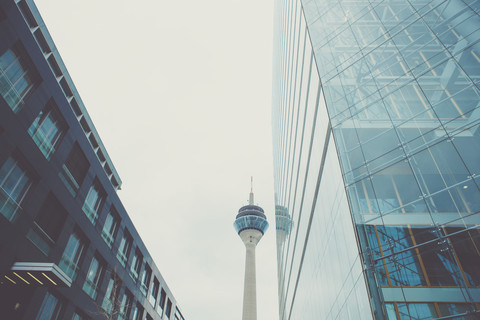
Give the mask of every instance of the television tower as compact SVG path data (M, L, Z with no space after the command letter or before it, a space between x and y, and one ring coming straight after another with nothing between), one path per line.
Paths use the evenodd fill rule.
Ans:
M242 320L257 320L256 295L256 280L255 257L255 250L256 246L264 234L268 227L268 223L265 216L264 211L261 207L254 205L253 182L253 178L251 178L252 185L249 200L249 204L240 208L236 217L234 224L236 230L245 245L246 251L244 289L243 306Z

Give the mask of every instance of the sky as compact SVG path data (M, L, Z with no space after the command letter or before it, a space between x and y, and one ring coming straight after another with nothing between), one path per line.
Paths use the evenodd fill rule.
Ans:
M103 142L123 182L122 189L118 194L145 244L179 304L186 320L240 320L242 309L245 249L232 224L239 208L247 203L250 190L250 176L254 177L255 202L264 208L270 225L256 252L258 319L267 320L278 319L270 108L271 103L273 16L273 0L190 0L176 1L154 0L34 0Z

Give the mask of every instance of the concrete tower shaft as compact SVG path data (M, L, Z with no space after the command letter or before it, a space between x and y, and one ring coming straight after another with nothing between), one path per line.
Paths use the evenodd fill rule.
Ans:
M257 320L256 290L256 263L255 252L256 246L262 237L264 235L259 230L251 229L246 229L239 234L246 248L245 268L244 289L242 320Z

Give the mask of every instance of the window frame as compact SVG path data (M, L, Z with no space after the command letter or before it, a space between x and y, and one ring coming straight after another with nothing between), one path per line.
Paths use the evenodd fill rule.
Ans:
M66 122L52 99L51 99L37 117L29 128L28 132L44 156L49 160L56 150L57 145L60 144L66 132L67 128ZM53 136L49 136L53 133Z
M103 263L95 256L93 256L91 261L90 266L85 278L85 281L82 287L83 291L88 295L94 300L96 300L103 275L104 269Z
M130 319L130 314L133 307L133 300L134 302L133 294L131 293L126 289L123 295L122 300L120 304L120 308L119 312L118 317L119 320L123 320Z
M124 267L125 267L129 257L129 255L133 245L133 239L129 232L125 229L124 228L124 233L117 252L117 258L122 265Z
M137 249L135 252L133 259L131 264L129 273L132 278L135 282L138 280L140 273L143 261L143 256L141 252Z
M33 180L31 174L25 168L20 161L10 155L0 168L0 195L5 198L5 200L0 198L0 212L5 218L11 222L14 222L17 216L17 211L22 210L21 204L24 200L26 195L33 184ZM5 208L7 204L13 207L13 211L7 213ZM6 184L11 184L10 180L14 182L9 192L7 189ZM13 177L11 176L18 173L19 177ZM19 185L21 189L18 191L17 189ZM21 182L25 179L25 183Z
M154 310L156 310L157 306L158 296L160 289L160 281L154 275L153 280L153 284L152 289L149 296L149 301L153 307Z
M56 296L47 291L45 295L41 306L40 307L35 320L56 320L60 319L61 314L62 310L62 303L60 299ZM52 301L55 304L51 305Z
M110 210L108 213L103 226L101 235L104 240L109 247L112 248L114 242L119 228L120 223L120 219L116 211L112 206Z
M106 197L102 187L96 179L92 185L91 185L89 190L85 198L82 208L83 211L92 223L94 225L96 225L96 222L101 211Z
M73 281L75 280L78 273L79 268L86 246L86 244L83 237L78 234L78 232L73 232L70 236L68 241L63 252L59 265L63 272L65 272L71 279ZM62 265L65 265L66 268L70 268L68 269L73 271L70 273L62 268ZM74 246L73 250L69 250L70 246ZM68 249L71 253L66 254ZM76 243L72 242L76 240Z
M59 176L71 194L75 197L89 170L90 164L87 158L78 143L75 143L72 147L69 154L66 159L59 174Z
M142 275L140 283L140 291L146 296L147 296L149 288L151 278L152 274L152 270L148 264L148 263L145 262L143 269Z
M29 95L37 84L39 76L25 50L19 42L18 42L3 52L0 56L0 94L13 111L13 112L17 113L25 102ZM13 59L8 57L10 55ZM15 72L12 74L12 70Z
M102 304L102 308L110 315L112 315L112 312L119 301L118 294L119 296L120 289L122 285L120 278L114 273L113 272L111 276L109 279L103 300Z

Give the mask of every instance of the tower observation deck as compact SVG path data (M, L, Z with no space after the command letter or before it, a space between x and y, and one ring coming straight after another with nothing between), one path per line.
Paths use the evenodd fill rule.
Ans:
M243 307L242 320L257 320L256 295L256 280L255 257L255 250L256 246L263 236L268 227L268 223L266 217L262 208L254 204L254 197L253 190L250 191L249 204L240 208L237 215L234 223L234 227L245 245L246 249L245 271L244 290Z

